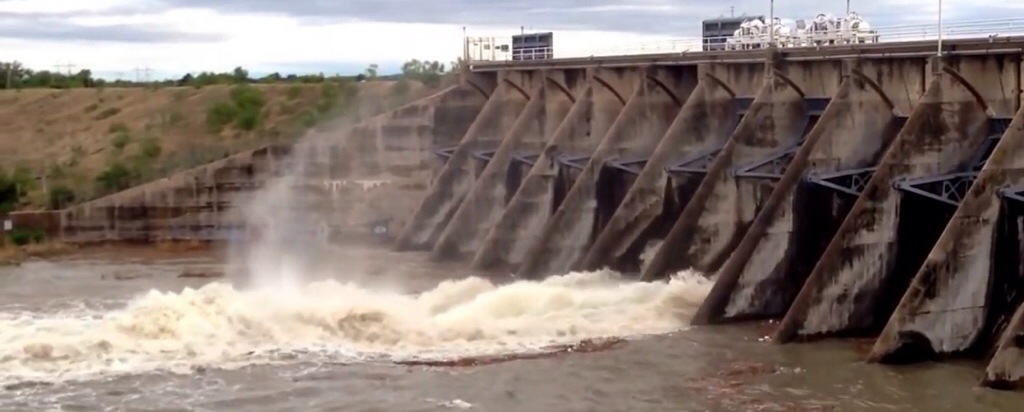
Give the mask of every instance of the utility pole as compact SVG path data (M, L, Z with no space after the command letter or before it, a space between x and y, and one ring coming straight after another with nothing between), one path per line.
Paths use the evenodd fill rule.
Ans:
M66 73L69 77L72 73L72 69L76 68L77 66L71 63L63 64L63 65L59 63L54 65L54 67L57 73L60 73L62 68L66 69Z
M469 61L469 40L467 36L467 30L466 26L462 26L463 38L463 57L464 61Z
M941 57L942 55L942 39L943 35L942 30L942 0L938 0L938 32L937 51L937 55Z
M768 24L769 32L770 36L769 37L769 42L770 48L775 48L774 30L775 32L774 21L774 0L770 0L770 16Z
M850 0L847 0L846 3L846 15L849 15L850 13L850 8L851 10L850 4Z
M150 79L150 75L151 69L147 66L143 68L137 67L134 68L135 74L135 82L138 83L144 80L148 82Z

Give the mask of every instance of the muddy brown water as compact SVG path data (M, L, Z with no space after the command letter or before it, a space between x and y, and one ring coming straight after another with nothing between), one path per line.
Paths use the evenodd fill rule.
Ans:
M765 325L700 327L638 338L600 350L539 356L468 366L437 366L395 363L386 359L334 358L314 349L284 353L272 362L247 362L244 356L227 367L214 362L186 368L137 368L150 356L160 356L169 364L190 354L175 352L175 346L142 354L142 346L106 347L80 361L104 372L68 377L59 354L38 355L26 342L55 343L57 334L74 343L90 336L89 321L119 311L153 290L179 293L211 283L234 280L223 253L159 253L138 249L108 249L48 260L32 260L18 267L0 268L0 309L9 330L0 332L0 373L9 373L0 377L0 410L155 411L503 411L1018 411L1024 409L1024 395L978 388L984 365L969 361L894 367L862 363L862 342L848 340L778 346L762 341ZM428 290L442 280L473 275L457 265L430 263L420 254L351 248L338 254L339 261L360 262L356 283L401 285L405 294ZM229 272L228 279L180 278L181 272L198 269ZM152 309L147 315L165 318L184 315L179 312ZM20 370L47 370L50 375L11 375ZM79 325L87 325L73 333L54 329Z

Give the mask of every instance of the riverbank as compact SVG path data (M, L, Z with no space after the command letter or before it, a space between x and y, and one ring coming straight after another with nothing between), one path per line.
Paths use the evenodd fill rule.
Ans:
M137 243L114 242L85 244L76 244L57 241L47 241L22 246L6 245L0 245L0 266L16 266L30 259L62 260L86 257L104 259L116 260L127 257L149 261L178 258L208 257L218 255L223 252L224 246L207 242L187 242Z
M7 244L8 245L0 245L0 266L9 266L18 265L30 258L52 258L71 254L79 251L79 247L75 245L61 242L46 241L48 242L35 243L19 246Z

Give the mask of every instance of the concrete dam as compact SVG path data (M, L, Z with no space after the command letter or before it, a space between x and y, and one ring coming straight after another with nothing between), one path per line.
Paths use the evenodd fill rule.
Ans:
M878 336L869 360L884 363L904 363L959 356L990 359L985 383L1000 387L1020 385L1024 376L1024 265L1024 159L1024 113L1021 109L1024 38L951 40L940 57L935 42L783 49L475 64L465 81L489 92L487 101L458 144L436 150L445 163L395 242L396 249L429 251L436 260L460 260L477 269L508 271L530 279L577 270L612 268L651 282L688 268L715 277L717 282L695 317L695 325L763 319L782 319L772 338L781 343L837 336Z
M1024 388L1024 126L1022 99L1024 37L946 40L940 49L934 41L503 62L472 62L458 86L320 138L307 150L315 161L303 171L309 191L323 194L320 220L347 227L365 222L385 222L397 250L429 252L433 260L462 261L468 267L535 278L577 270L615 269L644 281L657 281L689 268L717 281L692 322L698 325L769 319L781 320L772 337L775 343L804 342L830 337L877 337L868 359L879 363L907 363L964 356L988 362L985 385L1001 388ZM210 239L241 228L237 202L286 167L289 148L267 147L59 212L61 232L68 241ZM389 182L376 189L351 191L360 199L341 214L330 198L349 182L376 180Z

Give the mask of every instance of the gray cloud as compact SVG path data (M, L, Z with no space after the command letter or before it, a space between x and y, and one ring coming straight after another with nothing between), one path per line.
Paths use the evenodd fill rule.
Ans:
M127 25L85 26L56 21L51 21L44 25L20 23L0 22L0 38L31 40L85 41L102 42L147 43L164 43L213 42L223 40L224 36L216 34L190 33Z
M664 0L561 0L556 3L549 0L510 0L498 2L475 0L318 0L296 1L264 0L160 0L169 7L188 7L207 8L227 12L247 12L283 14L315 23L352 19L375 21L418 23L440 23L472 26L476 25L525 26L540 29L567 30L573 29L608 30L680 36L699 35L700 20L730 15L730 6L734 7L735 14L768 14L768 0L734 0L729 2ZM854 0L855 9L867 18L875 27L934 21L934 16L920 13L921 6L897 5L881 0ZM843 13L845 2L830 1L834 6L822 7L822 0L776 0L776 15L795 19L810 18L819 12ZM946 12L950 18L996 18L1020 13L1018 6L1002 5L974 5L957 9L948 5Z
M101 11L42 13L22 13L0 12L0 38L27 40L44 40L141 43L166 43L214 42L226 39L225 35L210 33L192 33L146 25L115 24L107 25L84 25L72 23L69 19L76 17L99 17L123 15L153 9L151 4L149 7L123 7Z

